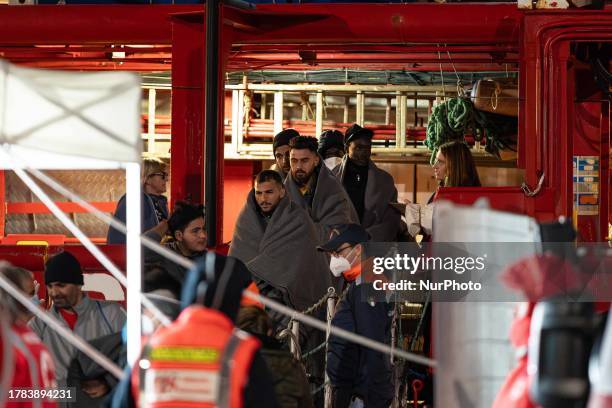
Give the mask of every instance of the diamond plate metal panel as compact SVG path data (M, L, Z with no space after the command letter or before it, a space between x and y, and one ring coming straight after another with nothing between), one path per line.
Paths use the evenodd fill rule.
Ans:
M88 201L118 201L125 191L125 173L121 170L84 170L80 171L68 170L58 170L45 172L51 177ZM6 234L30 234L34 233L47 234L64 234L68 237L74 237L52 214L8 214L6 221ZM6 171L6 202L13 202L40 202L20 180L14 172ZM105 237L108 229L106 224L98 220L92 214L70 214L71 218L88 237ZM39 183L45 192L55 201L69 201L64 197Z

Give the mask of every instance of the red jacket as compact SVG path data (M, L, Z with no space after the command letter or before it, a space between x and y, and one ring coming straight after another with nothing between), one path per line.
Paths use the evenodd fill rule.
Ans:
M35 333L26 326L19 324L14 324L11 328L10 336L14 352L14 368L12 385L12 389L18 388L49 389L57 388L55 377L55 366L51 355ZM23 408L36 406L31 402L7 402L6 408ZM56 402L50 401L45 401L41 404L43 408L53 408L57 406Z
M244 404L244 391L249 378L249 372L254 355L260 345L258 340L235 328L231 321L221 312L200 306L191 306L184 310L172 325L160 329L152 335L144 350L139 366L140 370L134 369L132 373L132 382L139 407L170 408L227 406L233 408L241 408Z

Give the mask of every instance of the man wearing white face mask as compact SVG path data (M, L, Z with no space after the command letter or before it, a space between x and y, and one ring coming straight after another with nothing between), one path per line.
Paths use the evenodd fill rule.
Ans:
M371 240L368 232L359 224L348 224L337 227L330 240L318 249L331 254L330 269L335 276L343 276L349 286L345 296L339 303L332 321L333 325L380 342L389 343L391 326L390 307L388 303L377 303L367 298L369 285L361 281L362 263L368 263L369 259L362 260L364 253L363 243ZM382 354L331 335L329 339L327 358L327 373L333 388L333 408L348 408L354 399L361 399L366 407L388 407L394 394L391 382L391 370L389 359Z
M344 146L344 136L339 130L324 130L319 137L318 153L323 157L325 165L332 171L336 166L340 164L345 153Z

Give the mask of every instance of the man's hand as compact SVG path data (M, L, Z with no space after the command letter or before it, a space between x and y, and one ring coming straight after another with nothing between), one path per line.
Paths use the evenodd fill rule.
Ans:
M99 398L105 395L109 392L110 388L104 380L100 379L95 379L91 380L86 380L81 382L81 387L83 391L91 398Z
M159 235L162 238L162 240L168 231L168 224L167 220L163 220L159 222L159 224L152 228L148 231L146 232L150 232L152 231Z

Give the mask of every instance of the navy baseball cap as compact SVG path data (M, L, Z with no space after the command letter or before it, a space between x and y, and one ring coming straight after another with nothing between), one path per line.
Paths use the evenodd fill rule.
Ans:
M359 224L346 224L335 227L339 234L336 235L323 245L317 247L318 250L328 252L336 251L342 245L347 243L353 246L359 244L369 241L370 237L369 233Z

